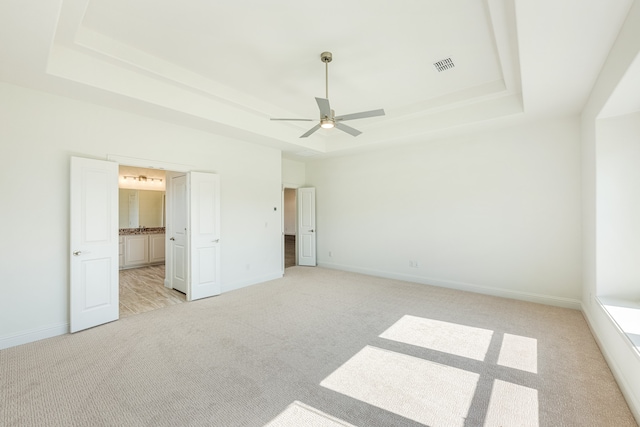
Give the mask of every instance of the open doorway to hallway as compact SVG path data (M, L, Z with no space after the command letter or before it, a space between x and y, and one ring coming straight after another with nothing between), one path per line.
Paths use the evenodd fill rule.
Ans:
M284 220L284 263L285 269L296 265L296 244L297 222L297 211L296 188L284 188L284 206L283 210Z

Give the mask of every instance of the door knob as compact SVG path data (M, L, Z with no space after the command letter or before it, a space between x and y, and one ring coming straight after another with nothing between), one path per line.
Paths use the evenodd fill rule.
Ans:
M78 256L83 252L79 251L74 251L73 254L74 256Z
M312 229L309 231L313 233L315 231Z
M215 239L217 240L213 240L212 243L218 243L219 241L219 239Z
M171 241L175 241L175 238L173 237L170 238Z

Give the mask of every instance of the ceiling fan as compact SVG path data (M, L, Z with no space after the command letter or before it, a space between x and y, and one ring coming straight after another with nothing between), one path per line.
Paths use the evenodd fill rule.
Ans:
M347 133L355 137L361 134L362 132L343 123L345 121L386 115L383 109L374 110L350 114L339 116L335 116L335 112L330 107L328 96L328 63L332 61L332 52L324 52L320 55L322 63L325 63L326 87L326 98L315 98L320 112L320 118L319 123L301 136L299 138L306 138L321 128L330 129L334 127ZM274 118L270 120L279 121L315 121L316 119L275 118Z

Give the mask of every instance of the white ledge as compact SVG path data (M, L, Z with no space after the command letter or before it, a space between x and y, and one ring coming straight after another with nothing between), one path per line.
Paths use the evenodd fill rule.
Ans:
M602 306L621 331L624 333L634 348L638 356L640 356L640 301L636 301L627 298L609 297L599 296L597 299Z

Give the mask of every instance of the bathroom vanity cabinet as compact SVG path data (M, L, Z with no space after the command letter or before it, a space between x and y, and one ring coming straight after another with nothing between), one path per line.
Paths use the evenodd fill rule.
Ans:
M151 234L147 236L149 241L148 240L149 264L164 263L165 259L165 234Z
M138 234L119 236L120 242L120 269L127 268L140 267L165 262L165 233L160 234Z

